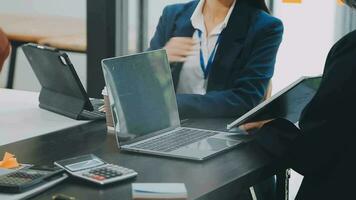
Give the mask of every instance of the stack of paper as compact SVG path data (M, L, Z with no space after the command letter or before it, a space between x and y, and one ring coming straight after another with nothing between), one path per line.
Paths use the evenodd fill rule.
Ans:
M163 200L161 199L170 200L186 200L187 198L187 191L185 185L182 183L133 183L132 185L132 189L133 199L136 200Z

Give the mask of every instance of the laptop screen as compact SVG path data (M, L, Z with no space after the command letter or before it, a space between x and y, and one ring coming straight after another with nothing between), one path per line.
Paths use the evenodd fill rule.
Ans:
M165 50L157 50L129 56L107 59L102 61L104 75L105 79L114 120L115 130L120 142L127 142L142 136L165 129L178 127L180 124L174 88L169 64Z

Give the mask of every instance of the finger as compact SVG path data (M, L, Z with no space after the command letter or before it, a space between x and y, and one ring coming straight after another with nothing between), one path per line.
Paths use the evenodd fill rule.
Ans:
M245 125L246 124L243 124L238 127L238 128L242 130L242 131L249 131L247 130L246 130Z
M188 59L186 57L178 56L169 56L168 58L169 62L184 62Z
M199 46L197 45L196 40L194 40L190 38L172 38L165 46L166 49L177 49L189 51L199 50Z
M183 55L174 55L167 53L169 62L186 62L188 57L189 56Z
M247 124L240 125L240 128L245 131L247 131L251 130L251 124L249 123Z
M262 128L265 124L273 120L274 119L268 119L270 120L265 120L256 122L252 122L241 125L242 129L246 131L254 129L258 129Z
M199 43L199 41L190 37L173 37L170 41L183 44L191 45L195 45Z
M246 124L244 126L246 130L258 129L262 127L263 126L263 122L254 122Z
M189 50L177 49L167 49L167 54L171 56L181 56L185 57L194 55L198 54L198 51L191 50L187 51Z
M261 126L260 122L250 122L252 123L247 123L239 126L240 129L244 131L247 131L260 128L262 125Z
M188 51L192 51L196 50L194 51L200 50L198 49L200 48L195 45L186 44L178 43L169 43L171 44L167 44L165 48L168 49L176 49Z

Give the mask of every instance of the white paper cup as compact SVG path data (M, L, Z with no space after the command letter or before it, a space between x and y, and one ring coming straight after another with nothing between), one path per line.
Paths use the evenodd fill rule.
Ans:
M106 114L106 118L107 130L108 133L115 133L114 125L112 115L111 106L110 108L110 103L106 87L104 87L103 91L102 89L102 93L104 100L104 110Z

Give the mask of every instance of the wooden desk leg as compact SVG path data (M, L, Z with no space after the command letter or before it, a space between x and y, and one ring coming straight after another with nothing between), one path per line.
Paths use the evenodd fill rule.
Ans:
M25 43L20 42L12 41L11 42L12 48L11 53L9 66L8 75L7 81L6 88L10 89L14 88L13 87L15 72L16 60L17 54L17 50L20 46Z
M288 200L289 198L289 183L290 173L290 169L289 169L281 171L277 175L277 185L276 192L277 200Z

